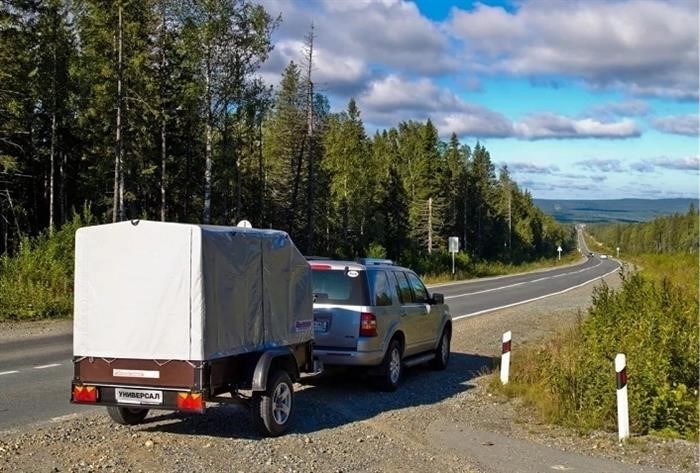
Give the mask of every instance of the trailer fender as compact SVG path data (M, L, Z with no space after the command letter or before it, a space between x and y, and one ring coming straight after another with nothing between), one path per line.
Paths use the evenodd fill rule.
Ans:
M288 347L280 347L265 351L258 360L254 370L252 382L252 391L265 391L267 388L267 381L269 372L273 362L276 362L285 368L293 382L299 378L298 367L292 350Z

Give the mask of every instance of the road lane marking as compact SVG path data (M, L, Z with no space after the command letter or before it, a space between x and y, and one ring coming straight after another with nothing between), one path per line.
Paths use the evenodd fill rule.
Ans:
M14 374L20 372L16 370L10 370L12 371L8 371L0 372L0 376L5 375Z
M43 365L32 367L35 369L44 369L61 366L62 365L58 363L55 363L51 364Z
M532 283L540 282L546 280L576 274L593 269L594 269L602 264L600 261L599 263L591 267L571 272L550 276L540 278L532 280L526 281L521 282L489 289L467 293L460 294L449 296L444 297L445 300L479 294L492 292L510 288Z
M490 308L475 312L454 317L451 319L454 321L483 314L494 311L509 308L543 299L549 297L562 294L586 285L592 282L596 281L616 272L621 268L618 266L617 268L603 275L560 291L513 303L498 307Z
M501 279L510 278L533 274L549 272L572 267L577 267L585 264L589 261L588 257L586 260L564 265L549 267L516 273L508 274L502 274L497 276L479 277L464 280L431 284L426 284L426 288L433 288L451 286L465 284L470 284Z
M50 422L54 423L61 422L68 420L71 420L82 416L82 413L72 413L68 414L50 418Z

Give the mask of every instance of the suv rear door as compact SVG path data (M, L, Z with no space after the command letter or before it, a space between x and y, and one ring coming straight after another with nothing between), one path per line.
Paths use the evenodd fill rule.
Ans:
M314 302L314 325L315 347L322 349L356 350L360 325L360 313L366 302L367 287L365 271L350 269L331 269L321 265L311 265L312 271Z
M413 294L410 284L403 271L394 271L393 274L397 282L397 290L401 304L400 311L401 320L400 325L405 335L406 343L404 355L409 356L414 354L420 351L420 344L422 336L420 332L423 321L423 317L426 312L425 305L414 303Z
M433 308L429 303L429 293L417 275L411 272L405 272L411 287L414 302L421 305L423 310L421 311L422 315L419 320L419 324L420 328L419 332L420 338L418 342L423 350L428 349L433 347L438 337L437 331L440 320L440 315L437 310L432 310Z

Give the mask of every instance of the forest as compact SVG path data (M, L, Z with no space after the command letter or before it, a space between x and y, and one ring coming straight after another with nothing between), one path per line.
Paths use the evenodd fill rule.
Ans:
M621 252L634 255L642 253L670 254L696 254L700 245L700 224L697 206L691 204L687 212L658 217L648 222L633 224L598 224L590 226L589 231L598 240L613 248L619 247Z
M329 98L314 89L314 42L318 42L310 20L301 63L289 62L275 86L264 82L258 72L274 47L271 34L284 18L273 18L263 7L246 0L2 0L0 7L0 255L15 256L27 238L51 235L80 213L94 224L135 218L230 225L247 218L255 227L284 229L304 253L348 257L371 254L407 261L444 251L448 236L459 236L461 249L474 261L524 262L555 253L557 245L573 247L573 232L537 209L530 194L513 182L506 167L497 168L483 144L465 145L454 135L444 142L432 122L406 121L368 135L358 105L352 98L343 111L331 111Z

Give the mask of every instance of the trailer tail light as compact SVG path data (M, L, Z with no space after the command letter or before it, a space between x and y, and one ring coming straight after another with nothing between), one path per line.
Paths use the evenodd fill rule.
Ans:
M93 403L97 402L98 396L98 391L96 387L92 386L75 385L73 389L73 401L83 403Z
M205 403L203 397L201 393L182 392L178 392L177 399L177 409L182 411L186 411L203 413L205 409Z
M360 329L359 336L373 337L378 335L377 331L377 327L376 316L371 313L364 313L364 312L360 314Z

